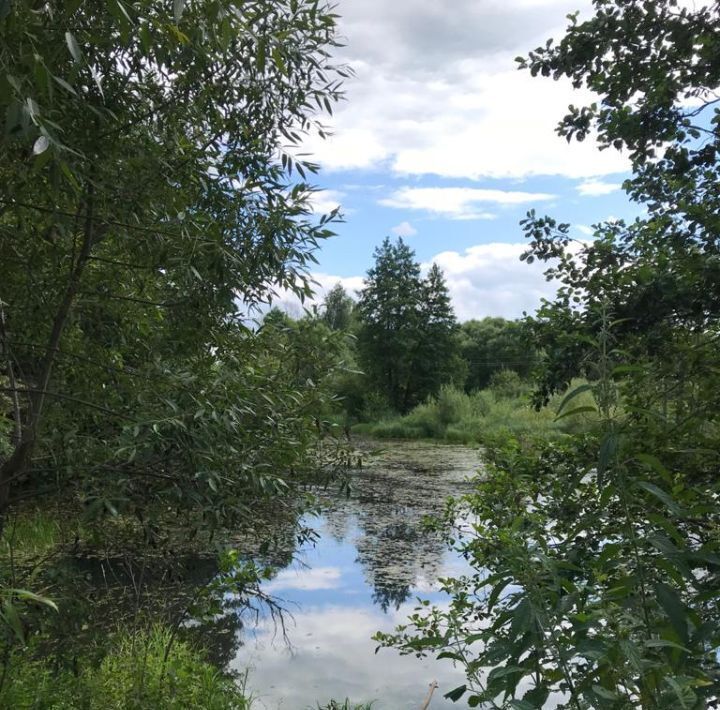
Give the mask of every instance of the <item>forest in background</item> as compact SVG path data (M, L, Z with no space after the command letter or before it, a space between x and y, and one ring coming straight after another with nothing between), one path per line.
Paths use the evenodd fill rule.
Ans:
M557 131L571 142L593 133L603 149L625 151L634 167L623 188L643 212L635 221L596 224L592 241L574 246L568 224L531 211L521 225L529 244L524 259L545 262L559 293L521 324L484 320L457 325L439 269L422 274L407 245L385 241L355 308L335 289L319 313L295 322L274 311L257 330L247 327L245 308L269 302L276 287L310 297L313 252L330 235L336 212L316 220L310 207L314 166L292 150L340 97L347 68L333 64L336 17L312 0L173 2L33 4L0 2L0 106L6 119L0 143L0 373L1 702L9 707L245 707L244 693L187 634L186 620L220 624L221 600L262 601L258 584L298 540L312 534L299 521L314 504L311 486L347 467L353 457L343 442L351 428L378 436L422 436L484 444L487 466L468 497L449 502L444 528L477 573L442 582L452 601L447 609L422 606L395 634L378 634L379 644L461 665L468 681L447 695L470 706L530 710L554 704L570 708L710 708L720 697L719 335L720 295L720 10L717 3L692 7L671 1L595 0L592 18L570 17L566 35L519 58L519 67L542 79L563 77L598 94L597 103L569 108ZM190 595L153 597L128 584L129 603L102 607L66 559L132 558L141 574L181 575L188 550L213 558ZM280 540L268 535L263 514L288 522ZM256 551L253 563L238 554L239 547Z

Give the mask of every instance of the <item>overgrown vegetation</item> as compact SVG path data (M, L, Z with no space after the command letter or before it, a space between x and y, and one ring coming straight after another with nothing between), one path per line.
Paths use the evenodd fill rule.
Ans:
M86 708L246 708L249 701L202 646L203 628L228 624L227 608L265 600L257 586L310 535L301 518L314 505L310 485L349 460L332 431L386 437L427 438L485 446L488 462L470 495L449 503L445 524L475 573L442 582L452 601L446 609L422 605L405 626L377 639L406 653L435 653L464 667L468 681L447 697L496 708L711 708L720 704L720 348L720 6L649 0L594 0L594 16L582 23L572 14L566 36L519 59L533 75L563 77L600 95L596 103L569 109L557 131L571 142L595 132L603 149L626 151L634 169L623 187L644 212L636 221L597 224L591 242L571 246L570 226L531 211L521 225L530 243L524 259L543 261L560 285L558 296L522 322L488 319L457 325L442 272L433 264L425 274L403 240L381 244L356 306L340 286L330 292L321 311L296 320L274 310L254 329L249 318L281 287L304 299L312 293L308 270L336 215L313 216L312 162L297 159L297 146L340 97L345 68L332 64L337 20L331 8L314 0L47 3L0 2L0 393L0 705L11 707ZM215 650L230 657L238 641L225 627Z
M449 609L420 607L403 628L377 639L406 653L435 653L464 667L468 682L447 694L475 706L529 710L550 705L567 708L710 708L720 703L720 572L718 342L720 311L718 307L720 111L717 106L720 9L717 4L689 6L673 2L594 1L595 16L582 23L573 15L566 35L559 43L548 42L520 62L535 75L565 77L600 94L600 102L570 110L557 130L571 141L596 131L603 148L627 150L633 162L633 175L624 188L647 212L630 225L617 221L596 225L594 241L570 249L569 226L531 212L523 224L531 245L524 258L545 260L561 286L557 299L546 303L529 323L542 361L534 403L542 407L579 375L589 380L568 392L558 410L561 414L594 412L599 425L590 433L551 442L544 436L529 445L511 441L488 448L489 467L477 481L475 492L450 507L447 523L470 520L451 534L476 573L443 582L452 600ZM578 402L591 393L593 405Z
M202 653L185 642L176 640L169 629L154 626L151 630L132 633L120 632L112 635L112 648L96 668L80 662L76 673L70 668L56 668L49 657L32 658L32 648L5 660L7 669L0 692L0 706L11 708L41 708L49 710L88 710L99 707L115 710L158 708L178 710L195 707L211 710L246 710L251 705L233 679L223 675L203 658Z
M405 416L385 419L376 423L360 424L353 427L354 433L380 438L434 439L451 443L496 445L513 438L523 441L543 437L549 440L561 438L568 434L590 429L596 419L586 412L558 419L556 411L563 397L558 396L545 408L538 411L531 404L531 384L522 381L514 371L500 371L492 378L490 387L470 394L451 386L444 386L438 395L419 405Z
M0 3L0 388L0 584L3 706L26 707L243 707L243 702L227 681L184 641L170 644L184 619L217 619L224 598L245 599L264 571L231 554L233 540L245 535L247 549L262 549L267 557L287 547L270 536L263 518L283 520L289 540L304 535L299 519L312 503L307 482L343 461L317 419L333 397L326 385L339 363L342 338L325 329L251 328L254 311L282 287L303 298L310 293L307 269L337 213L315 217L310 201L315 189L308 179L318 166L293 154L307 132L322 131L321 121L341 95L340 83L347 72L329 57L337 44L334 14L326 4L305 0L177 2L37 3L20 0ZM189 598L175 597L174 579L198 575ZM96 571L104 575L101 594L85 587ZM117 624L119 636L110 640L107 629Z

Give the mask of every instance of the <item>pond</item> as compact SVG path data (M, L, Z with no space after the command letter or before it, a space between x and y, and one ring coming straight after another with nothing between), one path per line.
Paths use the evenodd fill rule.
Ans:
M442 606L448 599L438 591L437 578L462 573L467 569L462 558L444 544L440 536L422 529L423 517L441 513L447 496L458 496L468 489L467 480L480 466L479 452L463 447L401 442L382 442L380 452L367 453L365 467L353 473L350 496L323 494L323 516L310 522L321 533L317 542L300 547L293 562L264 585L264 591L279 599L287 610L284 633L275 619L262 615L255 626L245 625L240 645L230 665L237 671L248 670L247 686L256 701L253 707L264 710L312 708L331 699L359 702L373 701L375 710L419 710L433 680L439 684L429 708L458 707L442 696L464 682L464 674L449 661L400 656L394 649L382 649L376 654L377 643L370 638L377 630L391 631L411 613L419 596Z

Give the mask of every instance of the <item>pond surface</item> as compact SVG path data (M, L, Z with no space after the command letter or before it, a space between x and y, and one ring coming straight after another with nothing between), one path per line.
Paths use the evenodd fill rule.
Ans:
M317 701L350 699L355 702L374 701L374 710L419 710L433 680L439 683L429 708L459 707L443 698L443 694L464 683L464 674L448 660L418 659L387 648L375 653L377 643L370 638L377 630L391 631L411 613L419 596L441 606L448 599L438 591L437 578L462 573L467 569L463 560L443 543L440 536L423 530L422 523L424 516L441 513L447 497L468 491L467 479L480 467L479 452L467 448L419 443L382 442L381 451L367 455L363 469L352 473L350 496L323 494L324 514L311 522L320 534L320 539L299 549L294 562L265 584L264 591L282 600L289 612L284 633L275 620L261 616L255 628L244 626L242 642L230 666L239 671L250 670L247 685L256 701L253 707L265 710L317 708Z

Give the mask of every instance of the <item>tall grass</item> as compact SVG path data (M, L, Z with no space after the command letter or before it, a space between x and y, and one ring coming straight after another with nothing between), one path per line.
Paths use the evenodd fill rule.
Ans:
M30 509L10 517L3 532L1 553L9 553L11 548L15 557L36 557L46 554L61 541L61 529L57 520L49 512L36 509Z
M460 444L483 444L511 437L519 439L541 436L548 438L559 438L570 433L578 433L592 427L592 419L584 415L579 415L558 419L556 414L563 397L559 396L550 401L549 406L537 411L530 405L530 387L515 377L504 375L493 382L489 388L469 395L462 391L449 386L443 387L437 396L416 407L406 415L387 418L374 423L355 425L353 432L379 438L416 439L431 439ZM586 403L579 398L573 402L573 407Z
M50 659L29 660L26 655L11 658L0 692L0 707L15 708L42 708L46 710L148 710L183 710L187 708L201 708L209 710L249 710L250 702L233 681L204 660L201 653L182 641L171 642L171 631L158 625L150 631L118 634L112 649L97 667L80 667L78 672L68 669L56 669Z

